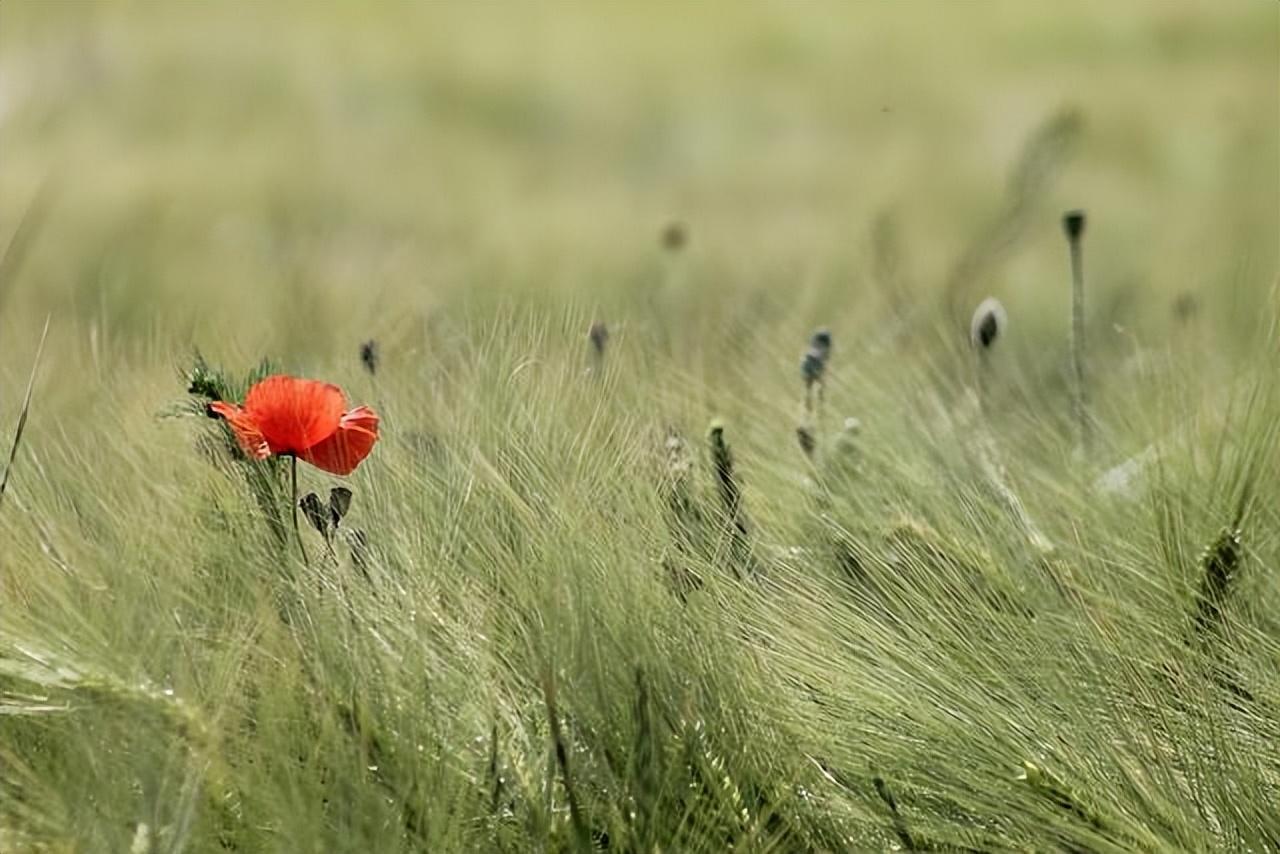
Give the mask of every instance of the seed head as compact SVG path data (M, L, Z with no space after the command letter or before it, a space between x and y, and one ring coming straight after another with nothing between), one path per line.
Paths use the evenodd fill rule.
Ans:
M1183 292L1173 301L1172 308L1175 318L1182 323L1186 323L1193 319L1200 309L1200 301L1193 292Z
M674 253L684 248L688 241L688 233L686 228L680 221L672 221L665 226L661 233L661 244L667 250Z
M1003 306L997 299L989 297L981 302L976 309L971 322L970 336L971 344L977 351L988 351L1002 333L1007 323L1007 314Z
M798 442L803 452L808 456L812 456L816 446L816 438L811 428L804 425L796 427L796 434Z
M376 375L379 362L379 355L377 342L373 338L362 343L360 349L360 355L361 361L370 375Z
M820 328L811 335L810 345L803 356L801 367L802 376L808 386L821 380L831 353L832 341L830 332L824 328Z
M1086 213L1082 210L1073 210L1065 213L1063 217L1063 224L1064 230L1069 240L1074 241L1078 240L1082 235L1084 231L1086 223Z
M669 425L665 442L668 470L673 480L680 480L687 476L692 468L692 461L689 456L687 444L675 427Z
M609 330L605 323L601 321L596 321L591 324L588 334L589 340L597 356L603 357L609 337Z

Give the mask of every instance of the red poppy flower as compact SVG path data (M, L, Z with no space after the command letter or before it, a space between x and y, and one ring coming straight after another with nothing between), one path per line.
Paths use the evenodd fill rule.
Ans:
M295 456L333 474L344 475L350 474L370 452L378 437L378 415L371 409L363 405L345 412L346 397L336 385L277 374L264 379L249 390L243 407L219 401L209 405L209 411L227 422L245 453L255 459L264 459L274 454Z

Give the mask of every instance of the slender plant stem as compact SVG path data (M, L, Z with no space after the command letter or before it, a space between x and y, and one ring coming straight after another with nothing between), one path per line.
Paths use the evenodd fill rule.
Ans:
M1088 401L1084 357L1085 346L1083 277L1080 244L1078 239L1071 242L1071 253L1073 276L1073 330L1072 341L1073 367L1076 389L1076 414L1081 434L1081 442L1087 445L1088 441L1087 411Z
M1085 333L1084 286L1082 252L1082 238L1085 220L1084 212L1074 211L1068 213L1063 220L1069 243L1072 278L1072 325L1071 350L1074 386L1074 414L1077 422L1081 447L1088 451L1092 442L1085 358L1086 348Z
M292 519L295 536L304 565L310 566L301 535L298 517L298 507L299 503L297 481L297 455L291 455L291 497Z
M37 350L22 405L7 463L0 479L0 504L2 502L17 456L26 425L35 383L50 324L51 314L46 319Z

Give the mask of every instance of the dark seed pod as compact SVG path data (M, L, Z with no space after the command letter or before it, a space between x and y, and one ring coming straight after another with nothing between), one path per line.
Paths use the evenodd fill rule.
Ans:
M1200 308L1200 302L1195 293L1182 291L1172 303L1172 310L1175 317L1180 323L1186 323L1195 318Z
M379 355L377 342L373 338L361 344L360 351L361 362L370 375L376 375L379 362Z
M688 233L686 227L678 221L672 221L665 226L661 233L661 244L667 250L674 253L679 251L688 243Z
M344 487L335 487L330 490L329 511L333 526L336 529L348 511L352 500L353 491Z
M1007 314L1002 304L994 298L987 298L980 303L973 316L971 323L970 335L971 345L979 351L986 351L990 349L1002 333L1007 323Z
M588 337L591 344L597 357L603 357L609 337L609 331L607 325L601 321L596 321L589 327Z
M1063 224L1064 230L1068 238L1073 241L1078 240L1082 235L1084 231L1086 223L1086 213L1082 210L1072 210L1064 214L1063 219Z
M819 355L812 349L806 352L802 360L801 369L801 373L806 385L811 385L821 380L825 371L825 361L819 357Z
M811 336L810 345L803 356L801 366L801 372L806 385L811 385L822 380L831 351L832 341L830 332L825 329L819 329Z
M811 338L810 345L811 349L820 355L820 357L824 362L829 358L832 344L832 338L828 329L820 328L814 332Z
M798 442L803 452L808 456L812 456L816 446L816 439L812 430L808 427L803 425L796 428L796 434Z

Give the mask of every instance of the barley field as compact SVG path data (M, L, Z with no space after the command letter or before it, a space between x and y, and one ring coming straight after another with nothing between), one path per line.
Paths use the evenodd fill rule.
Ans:
M0 1L0 852L1266 852L1280 849L1280 7L1269 0L839 3L173 4Z

